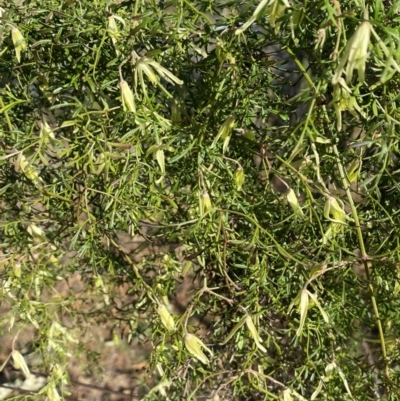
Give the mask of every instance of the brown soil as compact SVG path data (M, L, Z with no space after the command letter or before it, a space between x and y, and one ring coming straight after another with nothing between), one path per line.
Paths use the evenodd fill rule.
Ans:
M139 400L154 386L157 375L150 371L147 360L153 345L144 338L132 338L128 344L129 328L127 324L121 323L117 328L113 326L115 319L93 319L89 322L79 322L79 343L75 346L76 351L68 359L68 368L70 383L65 388L71 393L64 398L71 400L100 401ZM4 322L0 345L0 364L4 363L10 354L13 346L24 356L33 375L30 379L26 379L21 371L14 368L10 359L0 374L0 399L8 399L13 396L38 391L45 383L45 376L38 366L41 359L34 350L34 345L37 340L37 330L31 325L18 333L15 328L10 331ZM61 297L73 295L77 298L73 305L77 310L84 311L94 310L97 305L104 305L104 300L86 290L85 278L76 273L56 285L52 295L48 294L44 297L49 299L56 294ZM133 239L126 234L120 233L119 244L134 262L139 262L144 257L150 257L174 250L178 256L183 249L174 245L161 245L148 242L143 236L137 235ZM176 297L174 301L175 313L180 314L186 307L193 289L193 278L188 274L176 288ZM129 285L123 284L115 290L119 293L114 294L121 304L125 304L134 299L135 295L128 295ZM57 315L60 324L68 329L71 335L77 334L76 321L66 314L62 316ZM0 311L0 316L4 317L10 309L4 303ZM8 395L4 392L5 388L13 385L19 388ZM109 310L110 316L115 316L118 312L110 306ZM86 355L95 356L96 364L89 361ZM68 263L68 257L64 262Z

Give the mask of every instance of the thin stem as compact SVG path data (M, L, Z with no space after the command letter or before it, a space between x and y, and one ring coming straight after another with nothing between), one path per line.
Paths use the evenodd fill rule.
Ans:
M366 252L366 250L362 232L358 215L351 193L346 176L344 168L340 160L340 156L336 145L333 145L333 149L337 159L337 163L342 184L347 196L353 218L356 226L356 230L361 253L361 257L365 270L368 283L368 288L370 293L371 301L377 325L378 328L383 360L385 368L385 375L388 380L389 378L389 372L387 360L387 353L384 332L378 308L374 290L371 279L371 275L368 263L369 258Z
M155 304L159 303L154 296L152 288L148 285L140 274L136 265L130 258L122 249L121 246L116 243L112 238L108 238L113 246L120 252L125 260L132 268L136 276L141 282L148 296Z
M319 92L318 91L312 80L310 76L304 67L301 62L294 53L289 47L285 47L285 49L289 55L293 58L293 60L299 69L309 85L313 90L315 94Z
M6 121L10 132L13 129L11 121L9 117L8 112L7 110L4 110L3 114L5 115ZM4 107L4 105L2 97L0 95L0 106L3 110Z

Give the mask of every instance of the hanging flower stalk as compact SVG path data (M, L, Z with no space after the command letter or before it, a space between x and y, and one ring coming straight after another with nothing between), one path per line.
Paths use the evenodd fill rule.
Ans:
M122 73L122 66L129 60L125 60L119 65L120 87L121 95L121 99L124 111L129 112L136 113L136 109L133 91L131 89L128 84L124 79Z
M46 121L39 123L40 129L40 136L41 144L42 146L46 146L49 142L53 144L56 144L56 140L53 129L52 129Z
M329 197L326 202L324 208L324 217L331 222L330 226L326 232L325 232L322 240L323 244L326 244L329 238L333 237L340 233L345 225L347 225L347 221L352 221L352 219L347 215L343 209L343 202L333 197Z
M121 97L123 108L124 111L131 112L135 113L136 111L135 103L134 99L134 95L131 89L128 84L125 80L121 79L120 83Z
M286 197L288 202L292 208L295 215L300 216L304 216L303 212L301 208L297 197L293 189L290 188L288 192L286 193Z
M20 31L15 27L14 26L11 30L12 41L13 41L15 51L18 62L22 61L21 60L21 52L25 51L27 49L27 45L25 39Z
M245 322L250 333L258 349L260 349L262 352L267 353L267 351L263 345L261 344L262 340L256 328L250 315L247 315L245 321Z
M201 192L199 204L200 202L200 215L202 216L213 208L212 207L211 199L208 192L205 190L202 193Z
M124 19L120 17L115 15L112 15L108 17L107 30L110 36L112 42L116 51L117 56L119 56L120 52L117 46L117 45L121 38L121 34L116 22L116 20L120 21L125 29L125 23Z
M337 82L334 86L333 97L333 105L335 110L337 123L337 129L340 131L342 128L342 111L349 111L352 115L356 117L358 116L357 112L361 114L365 118L365 114L361 108L358 104L355 96L353 95L351 90L346 83L344 79L340 77Z
M234 180L238 191L240 191L242 188L244 181L244 171L241 165L239 165L235 171L234 176Z
M194 335L187 333L184 338L185 345L190 354L199 360L204 364L208 364L209 360L205 354L204 355L203 349L204 349L212 356L213 354L211 350L198 338Z
M294 305L298 303L298 311L300 315L300 319L299 326L296 332L296 336L301 336L302 332L303 332L308 312L311 307L315 305L319 310L322 316L325 323L329 323L329 318L318 299L316 294L311 293L310 291L305 288L300 290L296 298L294 299L289 307L289 314L292 309Z
M167 69L154 60L149 57L145 56L140 57L134 50L132 53L132 63L135 67L134 75L135 87L135 91L139 81L145 96L147 97L147 86L144 77L146 76L151 83L155 85L159 85L160 78L162 78L173 85L182 85L183 81L178 78ZM171 96L166 90L162 87L163 90Z
M28 160L23 154L24 153L20 152L16 163L17 168L19 168L25 175L28 179L32 181L37 188L42 188L43 186L43 182L37 171L33 168L31 164Z
M175 323L173 318L169 312L166 306L162 304L160 304L157 309L157 312L161 319L162 324L164 325L167 330L171 332L176 330L176 328Z
M230 138L235 125L235 116L231 115L227 117L227 118L221 126L216 137L214 139L210 147L211 149L215 147L220 138L224 140L223 148L223 152L224 154L229 144Z
M371 26L370 21L363 21L359 26L348 42L339 63L339 65L332 80L333 85L337 84L343 72L345 65L346 67L346 82L350 83L352 79L354 69L356 69L358 73L358 78L360 82L364 82L365 78L365 68L368 55L368 47L370 42Z
M238 35L242 33L246 30L255 22L264 16L268 16L267 17L271 26L275 28L276 33L279 29L280 22L276 22L285 14L286 9L291 7L288 0L262 0L256 8L251 18L243 24L240 28L236 30L235 34Z
M242 318L240 320L235 326L231 332L223 342L221 345L223 345L227 343L244 324L246 324L248 330L255 343L257 348L262 351L262 352L267 353L267 351L265 347L261 344L262 340L254 323L251 316L246 313L246 315Z

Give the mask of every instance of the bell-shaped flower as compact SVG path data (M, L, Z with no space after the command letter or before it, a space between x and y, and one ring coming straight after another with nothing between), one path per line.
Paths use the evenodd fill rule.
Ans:
M189 333L187 333L184 338L185 345L190 354L199 360L204 364L208 364L209 360L205 354L204 355L203 349L205 349L212 356L213 354L211 350L198 338L194 335Z

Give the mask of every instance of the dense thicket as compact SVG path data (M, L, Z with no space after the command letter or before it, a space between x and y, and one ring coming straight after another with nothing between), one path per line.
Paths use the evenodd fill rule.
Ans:
M35 0L1 2L0 49L1 243L3 259L0 275L3 330L35 327L36 370L48 375L47 397L65 397L66 360L79 348L80 330L66 331L63 316L77 329L81 322L109 320L113 329L129 323L129 338L152 343L149 372L157 386L144 399L255 399L398 400L399 304L399 108L399 2L264 0L260 3L244 1L74 1ZM144 234L147 241L173 245L170 252L133 259L120 246L118 233ZM75 295L55 296L54 285L78 272L87 281L87 304L96 299L96 308L77 307ZM190 276L197 284L188 292L189 304L180 309L173 306L178 282ZM118 287L128 288L129 298L122 298Z

